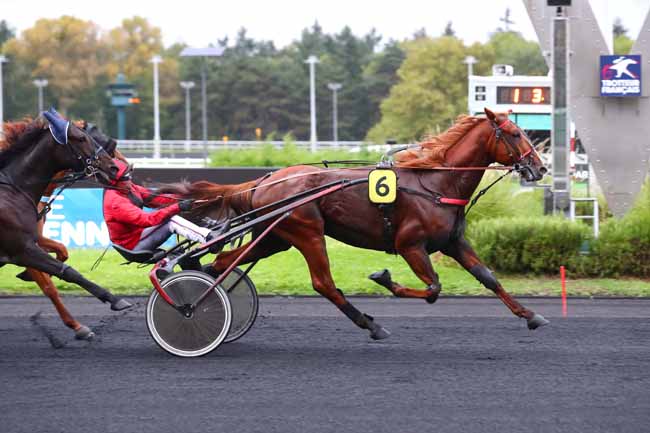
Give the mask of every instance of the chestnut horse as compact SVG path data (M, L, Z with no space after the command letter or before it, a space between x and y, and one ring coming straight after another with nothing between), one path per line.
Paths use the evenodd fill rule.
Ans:
M389 332L351 305L337 288L332 277L326 248L325 235L354 246L368 249L394 251L403 257L413 271L426 285L425 289L408 288L392 280L387 270L374 273L369 277L398 297L422 298L433 304L441 290L441 285L428 255L440 251L456 260L480 282L496 294L514 315L526 319L529 328L534 329L549 322L541 316L524 307L508 294L492 273L480 260L464 236L465 220L463 204L473 195L484 173L484 168L495 162L514 166L529 182L541 179L546 170L531 143L521 129L509 120L506 113L497 115L486 109L487 118L461 116L449 130L420 144L418 148L398 154L395 167L399 180L399 188L391 219L394 232L390 245L386 245L384 213L368 199L368 184L356 185L324 197L297 209L254 248L243 262L250 262L261 259L294 246L303 254L310 272L313 288L333 303L359 327L369 330L372 339L388 338ZM196 199L223 197L202 213L216 218L223 211L242 213L274 202L300 192L335 180L366 178L369 169L322 169L309 166L297 166L276 171L267 178L238 185L219 185L202 182L180 185L166 190ZM219 254L212 265L217 273L223 272L244 249L245 246Z
M91 340L94 336L93 331L87 326L82 324L72 316L61 300L57 288L50 275L32 268L28 268L16 276L26 281L34 281L54 305L63 323L73 331L76 339ZM117 142L112 138L106 135L95 125L82 120L74 123L83 130L112 157L127 162L123 155L116 149ZM69 256L67 248L61 243L43 236L43 231L46 214L38 222L37 231L38 235L37 244L48 253L55 253L57 260L65 262ZM42 194L46 197L50 196L60 184L53 181ZM68 172L64 171L56 174L53 180L57 181ZM42 201L38 203L38 212L41 213L46 203ZM15 129L20 125L15 123L7 127Z

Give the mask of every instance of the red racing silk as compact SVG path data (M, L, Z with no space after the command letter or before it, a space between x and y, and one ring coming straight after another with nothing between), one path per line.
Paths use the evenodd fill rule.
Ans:
M150 190L135 184L131 184L130 190L132 194L143 202L149 207L161 209L151 212L146 212L134 204L129 197L127 189L108 189L104 190L103 207L104 218L108 228L110 238L113 243L128 249L133 249L139 241L142 233L145 228L159 225L180 212L176 198L157 196Z

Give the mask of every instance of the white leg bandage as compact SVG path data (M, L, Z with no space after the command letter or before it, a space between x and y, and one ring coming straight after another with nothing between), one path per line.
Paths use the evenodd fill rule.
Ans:
M181 236L196 242L204 243L208 234L210 233L210 229L198 226L195 224L175 214L170 220L169 226L171 231Z

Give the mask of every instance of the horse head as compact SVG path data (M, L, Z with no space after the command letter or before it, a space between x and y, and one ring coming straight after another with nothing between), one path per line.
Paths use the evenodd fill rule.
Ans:
M495 161L505 165L511 165L526 181L536 181L541 180L547 170L526 133L522 129L509 119L507 113L501 113L497 114L486 108L484 110L490 125L494 129L493 139L490 143L491 155Z
M118 168L111 157L90 133L67 120L62 118L54 109L42 113L49 123L49 128L52 148L51 157L64 169L71 169L94 176L102 183L107 184L115 178Z

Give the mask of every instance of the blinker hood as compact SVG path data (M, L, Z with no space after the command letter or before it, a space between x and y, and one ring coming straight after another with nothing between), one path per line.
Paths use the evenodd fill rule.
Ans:
M68 144L68 130L70 125L70 121L63 119L57 111L53 108L51 108L47 111L45 111L41 114L49 121L49 129L55 141L60 144Z

